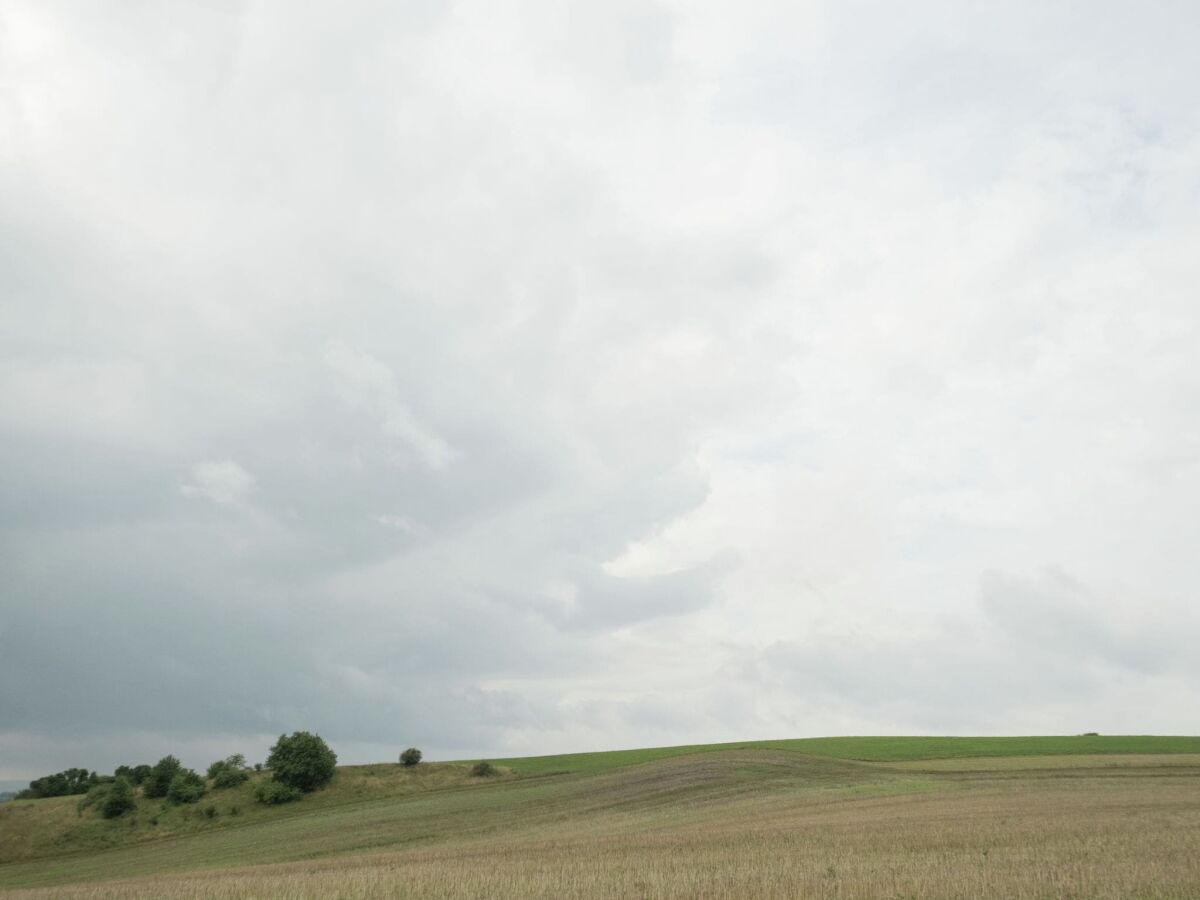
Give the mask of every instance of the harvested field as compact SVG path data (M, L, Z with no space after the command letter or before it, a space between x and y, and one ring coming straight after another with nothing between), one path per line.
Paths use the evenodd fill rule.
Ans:
M388 897L955 897L1200 897L1200 758L1193 754L915 761L886 764L817 758L787 751L751 749L684 755L605 771L508 780L329 806L305 814L99 853L0 866L0 885L41 889L13 891L13 897L117 898Z

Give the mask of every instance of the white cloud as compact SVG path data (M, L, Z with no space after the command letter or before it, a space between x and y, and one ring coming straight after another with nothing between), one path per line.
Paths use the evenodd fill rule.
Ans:
M1008 4L987 10L950 3L669 3L434 2L396 12L368 3L302 10L282 2L94 17L69 6L12 0L0 22L0 454L5 580L0 611L0 700L17 730L100 734L107 695L144 686L143 651L114 664L93 655L106 641L171 646L175 661L120 726L144 732L259 734L310 726L360 749L400 741L486 753L842 731L1048 730L1080 711L1068 729L1194 731L1197 678L1170 635L1196 639L1195 509L1200 499L1200 306L1200 109L1192 102L1197 19L1184 4L1147 12L1119 3ZM32 648L11 635L62 632L66 623L89 640ZM59 682L85 685L70 709L37 701ZM254 509L256 515L214 516L210 504ZM397 689L425 672L427 694ZM1037 670L1040 685L1004 673Z
M431 432L418 421L401 397L399 386L393 373L388 367L368 354L355 352L341 343L333 342L327 347L325 360L334 374L342 397L352 408L364 410L378 419L381 430L389 437L404 445L430 469L443 469L454 461L459 454L441 438Z
M233 460L199 462L191 468L191 480L181 485L182 494L191 497L200 497L221 505L237 505L242 503L254 487L256 478Z

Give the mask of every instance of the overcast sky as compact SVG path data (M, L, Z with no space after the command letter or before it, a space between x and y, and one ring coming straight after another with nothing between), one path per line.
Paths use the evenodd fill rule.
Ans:
M0 2L0 779L23 779L74 764L104 770L173 752L194 766L234 751L258 760L281 731L319 731L346 762L392 759L409 744L441 758L850 733L1200 733L1200 297L1200 9L1181 2L601 2Z

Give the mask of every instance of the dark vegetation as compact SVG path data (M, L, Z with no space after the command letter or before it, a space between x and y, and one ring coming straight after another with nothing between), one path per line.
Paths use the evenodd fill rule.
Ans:
M182 766L179 760L173 756L168 755L155 764L146 778L143 784L144 795L148 798L159 798L166 797L174 777L182 771Z
M100 778L96 773L80 768L71 768L64 771L33 780L28 788L17 793L17 799L34 799L82 794L86 793L99 782Z
M255 786L255 798L261 803L268 805L277 805L291 802L299 798L302 792L280 781L263 781Z
M215 789L221 789L235 787L247 781L250 776L250 771L242 754L235 754L225 759L217 761L210 765L206 774Z
M174 775L168 788L167 797L169 802L179 805L195 803L206 793L205 781L194 770L184 769Z
M473 766L471 770L471 775L477 777L492 777L500 774L499 770L489 762L485 761L480 761Z
M152 771L152 767L146 763L134 766L130 766L124 765L118 766L114 772L114 776L126 778L132 786L141 786L149 777Z
M268 756L267 765L271 770L273 779L302 793L308 793L328 783L334 775L337 756L319 736L308 732L298 731L289 736L281 735Z
M403 751L400 755L399 760L401 764L407 767L415 766L420 763L422 756L421 751L413 746Z
M163 808L193 805L210 792L237 788L266 769L271 777L253 786L254 797L266 806L290 802L329 783L335 773L337 756L319 736L308 732L295 732L290 736L282 735L272 748L266 764L248 765L243 754L235 754L212 763L203 776L186 767L173 755L165 756L155 764L121 765L109 777L78 767L32 780L28 788L13 795L17 800L83 795L76 807L80 815L89 810L96 810L105 819L118 818L136 809L138 797L164 800ZM216 804L210 804L202 810L205 818L214 819L220 814ZM229 815L239 815L238 807L228 809ZM419 762L420 751L411 748L406 754L415 753ZM158 816L148 820L156 825Z

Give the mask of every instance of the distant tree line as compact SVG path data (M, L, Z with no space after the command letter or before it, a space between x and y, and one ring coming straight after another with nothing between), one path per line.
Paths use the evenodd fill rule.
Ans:
M75 767L31 781L29 787L16 795L18 799L34 799L73 795L86 795L79 803L80 811L95 807L105 818L116 818L135 808L138 791L145 799L161 799L172 805L196 804L209 790L221 790L240 786L265 768L271 775L254 786L257 801L271 805L289 802L328 783L334 775L337 757L320 736L307 732L295 732L289 736L283 734L272 748L265 765L248 766L242 753L211 763L203 777L171 755L165 756L152 766L147 764L118 766L110 777ZM210 817L216 810L210 807Z
M100 778L96 773L80 768L71 768L64 771L32 780L28 788L18 792L17 799L33 799L84 794L99 782Z

